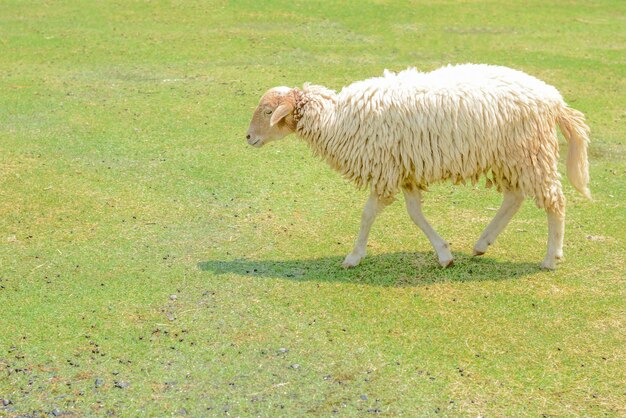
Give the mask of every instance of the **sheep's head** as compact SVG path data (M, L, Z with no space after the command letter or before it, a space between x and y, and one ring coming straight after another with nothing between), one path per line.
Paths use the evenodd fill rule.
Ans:
M286 136L295 131L296 125L293 115L296 97L294 91L287 87L275 87L266 92L262 97L253 115L246 137L249 144L256 147L260 147L273 140L281 139Z

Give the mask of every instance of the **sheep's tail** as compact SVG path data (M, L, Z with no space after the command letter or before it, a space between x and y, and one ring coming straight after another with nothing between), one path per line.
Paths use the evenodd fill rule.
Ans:
M572 185L582 194L589 199L591 199L590 191L588 187L589 179L588 159L587 154L588 145L590 141L589 136L590 128L586 125L584 114L574 109L564 106L557 117L557 121L561 131L569 144L569 148L567 158L567 176Z

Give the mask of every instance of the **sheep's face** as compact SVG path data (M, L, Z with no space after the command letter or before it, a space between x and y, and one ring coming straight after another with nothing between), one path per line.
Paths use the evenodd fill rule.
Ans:
M295 106L295 98L291 89L287 87L277 87L271 89L264 94L253 115L246 137L249 144L255 147L260 147L273 140L281 139L295 131L295 122L293 118L293 113Z

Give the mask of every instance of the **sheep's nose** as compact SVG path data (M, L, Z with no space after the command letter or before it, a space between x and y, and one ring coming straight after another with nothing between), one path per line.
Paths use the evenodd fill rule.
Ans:
M246 137L247 141L248 140L251 138L250 134L247 134Z

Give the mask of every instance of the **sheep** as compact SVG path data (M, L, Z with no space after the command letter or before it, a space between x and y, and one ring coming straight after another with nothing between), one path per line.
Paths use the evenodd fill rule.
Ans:
M442 267L451 266L453 259L449 245L429 224L421 211L422 193L433 183L450 179L455 184L470 181L473 185L484 175L488 187L494 185L503 195L502 205L472 249L475 256L483 255L519 209L526 195L534 198L536 205L547 212L548 230L547 253L540 267L555 270L557 260L563 257L565 201L557 168L559 147L555 126L559 126L569 145L567 160L567 174L571 183L581 194L590 199L587 151L590 133L582 113L569 107L555 88L523 72L502 66L465 64L445 66L427 74L412 68L396 73L385 70L383 76L356 82L337 92L318 85L306 84L302 88L274 87L263 95L253 115L247 134L248 144L259 147L293 133L305 140L316 155L327 161L331 167L360 187L369 186L371 192L362 214L360 230L353 249L343 262L343 267L355 267L365 256L369 232L377 214L394 200L394 196L402 190L409 215L430 241Z

